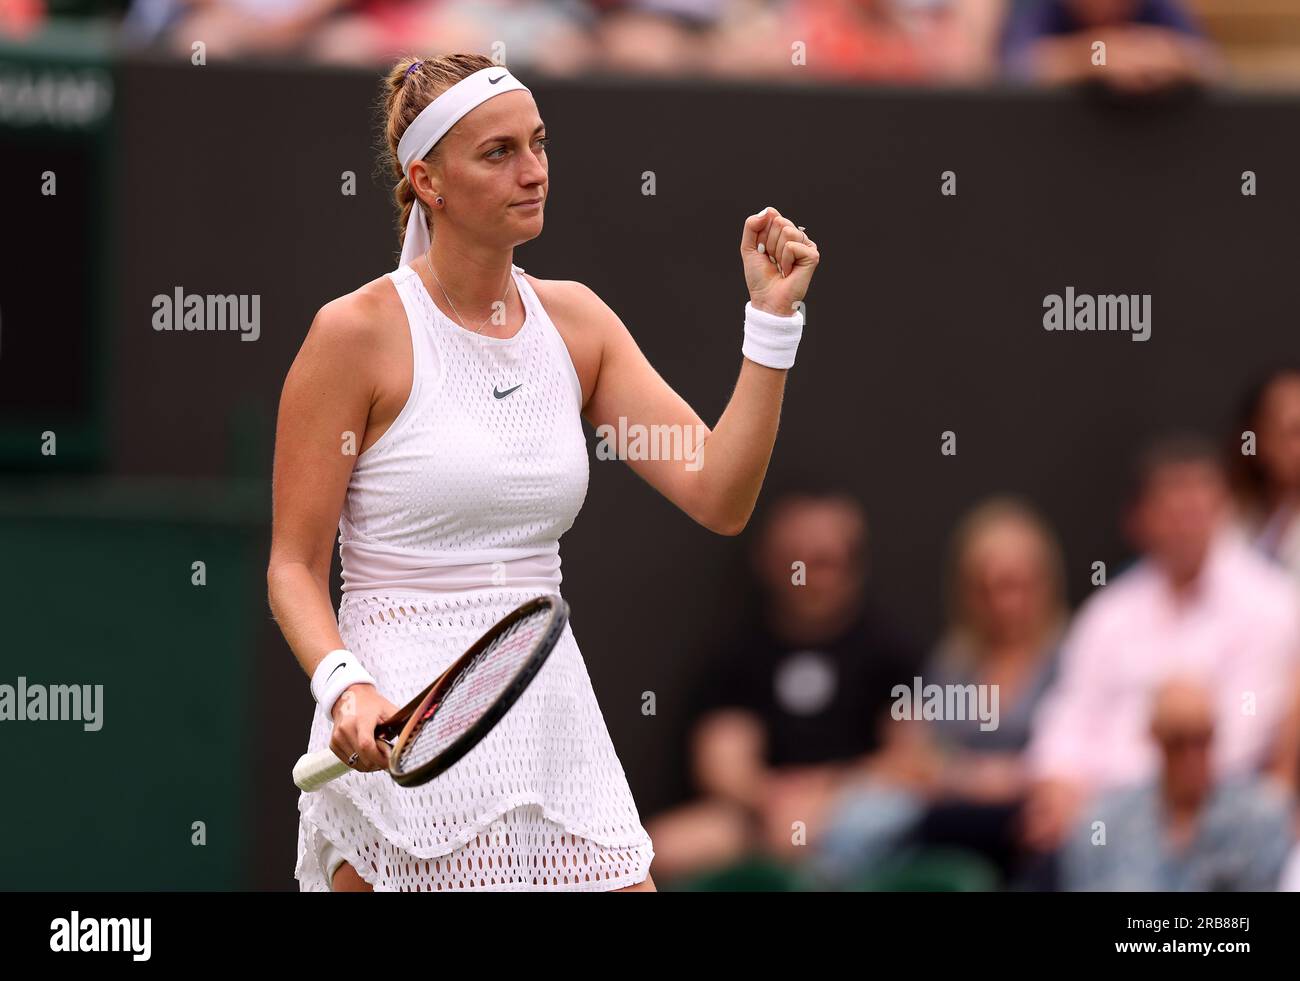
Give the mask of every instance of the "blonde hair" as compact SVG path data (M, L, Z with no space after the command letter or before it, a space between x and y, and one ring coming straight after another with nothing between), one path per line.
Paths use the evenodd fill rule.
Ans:
M458 82L480 70L497 65L492 59L483 55L458 53L431 59L403 58L394 65L384 80L382 104L379 108L384 128L385 161L396 182L394 196L398 211L397 235L400 243L414 207L418 201L432 229L432 216L427 205L419 199L402 169L397 152L400 139L419 113L441 94ZM440 151L436 144L424 158L428 162L435 162Z
M1048 585L1048 608L1040 626L1045 643L1059 637L1068 621L1069 611L1065 595L1065 573L1063 553L1056 535L1035 508L1021 497L997 496L980 503L963 516L952 536L946 564L945 593L948 627L938 647L938 660L953 668L969 668L980 655L980 643L963 601L964 559L984 536L999 526L1013 524L1026 528L1038 541Z

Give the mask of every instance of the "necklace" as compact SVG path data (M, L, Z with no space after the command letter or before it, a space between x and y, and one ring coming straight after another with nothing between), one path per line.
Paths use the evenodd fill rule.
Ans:
M445 288L441 283L434 271L430 258L431 248L425 255L426 263L433 278L452 307L457 319L466 330L468 329ZM480 325L478 329L472 332L477 334L481 332L487 321L491 318L492 314L489 314ZM510 292L510 285L508 284L506 293L502 300L503 308Z

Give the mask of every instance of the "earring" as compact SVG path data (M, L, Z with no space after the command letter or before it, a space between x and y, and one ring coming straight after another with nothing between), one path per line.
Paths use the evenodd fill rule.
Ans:
M444 198L441 196L436 196L436 203L440 206L444 204Z

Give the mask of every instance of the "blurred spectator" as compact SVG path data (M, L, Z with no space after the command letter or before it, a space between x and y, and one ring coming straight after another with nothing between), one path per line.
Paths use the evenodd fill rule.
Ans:
M1061 676L1036 713L1028 756L1037 782L1024 811L1024 838L1029 847L1049 853L1059 847L1084 802L1095 792L1151 778L1159 761L1146 733L1151 695L1170 676L1195 676L1215 693L1218 725L1212 761L1216 777L1247 773L1294 758L1290 749L1280 745L1293 696L1300 627L1296 593L1286 575L1256 554L1228 522L1226 481L1213 447L1197 438L1160 441L1138 460L1126 530L1143 555L1140 561L1094 593L1082 607L1063 646Z
M0 0L0 38L25 39L40 29L46 18L45 4L41 0Z
M732 0L715 28L707 69L719 75L764 78L916 82L975 82L992 75L996 64L995 43L1006 0L791 0L778 4Z
M1030 723L1036 704L1054 677L1057 649L1069 615L1064 595L1064 568L1059 543L1044 521L1026 503L1000 497L978 506L963 519L956 532L949 561L949 626L931 660L928 679L940 684L996 685L1000 692L1000 727L991 731L982 731L978 719L935 721L933 737L956 768L951 789L971 798L1007 799L1019 792L1017 755L1028 743Z
M1056 677L1060 646L1068 619L1062 554L1058 541L1046 523L1028 504L998 498L975 509L957 529L951 565L950 627L933 657L928 680L941 685L995 685L999 693L999 726L986 732L975 719L933 722L933 737L943 762L931 802L916 831L916 842L923 845L956 845L975 850L995 862L1006 877L1014 874L1018 853L1014 827L1030 781L1024 757L1034 713Z
M562 76L589 66L594 58L590 31L593 14L585 0L135 0L124 28L128 38L138 43L166 43L175 53L188 57L194 42L203 41L208 58L290 53L332 63L381 64L412 50L431 52L475 51L498 57L503 62Z
M1234 438L1237 442L1232 473L1238 520L1258 550L1286 567L1300 588L1300 367L1289 366L1271 372L1247 394ZM1255 453L1242 453L1241 437L1247 431L1255 433Z
M1160 772L1152 781L1106 794L1077 826L1063 856L1063 886L1069 890L1104 891L1260 891L1276 889L1293 842L1288 800L1278 789L1251 776L1216 778L1210 752L1215 730L1215 698L1199 683L1171 679L1160 688L1153 703L1150 734L1159 750Z
M592 0L602 14L596 24L595 37L601 68L611 72L669 76L704 74L709 53L711 33L725 12L729 0Z
M791 0L792 38L807 41L809 70L817 75L860 80L918 81L970 80L983 76L992 66L996 30L1004 4L996 0Z
M1295 892L1300 892L1300 843L1296 843L1292 849L1283 870L1278 887L1278 891Z
M332 19L311 43L313 55L324 62L360 64L386 62L411 51L441 54L463 51L482 53L509 65L554 75L570 75L593 66L596 53L591 32L595 14L584 0L362 0L349 15Z
M1095 79L1122 91L1141 92L1216 78L1220 72L1219 59L1180 0L1045 0L1017 6L1008 22L1003 41L1003 60L1011 77L1051 84L1080 82ZM1104 44L1104 53L1094 46Z
M133 43L157 43L165 37L165 43L177 55L190 58L195 42L202 42L206 58L223 58L297 50L331 14L348 6L350 0L135 0L124 25L126 37Z
M997 687L999 715L997 728L986 730L978 718L892 721L892 726L912 733L912 739L897 741L917 754L910 772L930 779L882 781L880 773L847 787L831 812L820 865L827 881L859 877L901 845L956 846L979 852L1010 876L1015 864L1014 823L1028 783L1022 756L1034 710L1054 676L1058 648L1068 616L1061 549L1051 529L1029 505L1014 498L994 498L975 507L961 522L953 537L948 568L949 626L923 675L924 684Z
M646 825L656 847L654 875L661 881L713 869L758 853L789 863L800 853L792 845L792 824L798 820L814 835L823 809L847 775L882 764L881 719L887 716L893 685L909 682L917 663L914 648L888 625L865 597L867 528L860 504L845 494L794 493L772 501L750 557L766 602L730 655L721 660L697 695L691 744L691 771L701 799L655 817Z
M1231 472L1238 524L1257 550L1288 571L1300 591L1300 366L1290 364L1271 371L1247 392L1231 441ZM1300 677L1298 673L1285 747L1291 747L1293 758L1280 761L1282 777L1290 779L1293 788L1300 784ZM1243 438L1248 431L1255 436L1254 454L1243 452Z
M45 28L52 20L67 21L94 21L115 24L127 8L128 0L0 0L0 39L24 41Z

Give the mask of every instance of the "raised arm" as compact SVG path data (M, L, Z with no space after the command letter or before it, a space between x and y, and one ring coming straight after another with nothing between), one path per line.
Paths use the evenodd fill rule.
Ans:
M745 356L731 399L716 425L711 430L650 364L621 320L595 293L584 287L578 292L584 322L598 324L602 348L596 383L585 413L599 435L643 433L647 439L679 440L662 444L681 449L671 459L654 459L632 452L625 458L636 473L698 523L720 534L734 535L743 530L753 511L774 447L787 369L768 367ZM791 222L769 207L745 221L740 251L754 309L784 319L803 298L819 258L816 245ZM781 270L769 259L779 257Z

